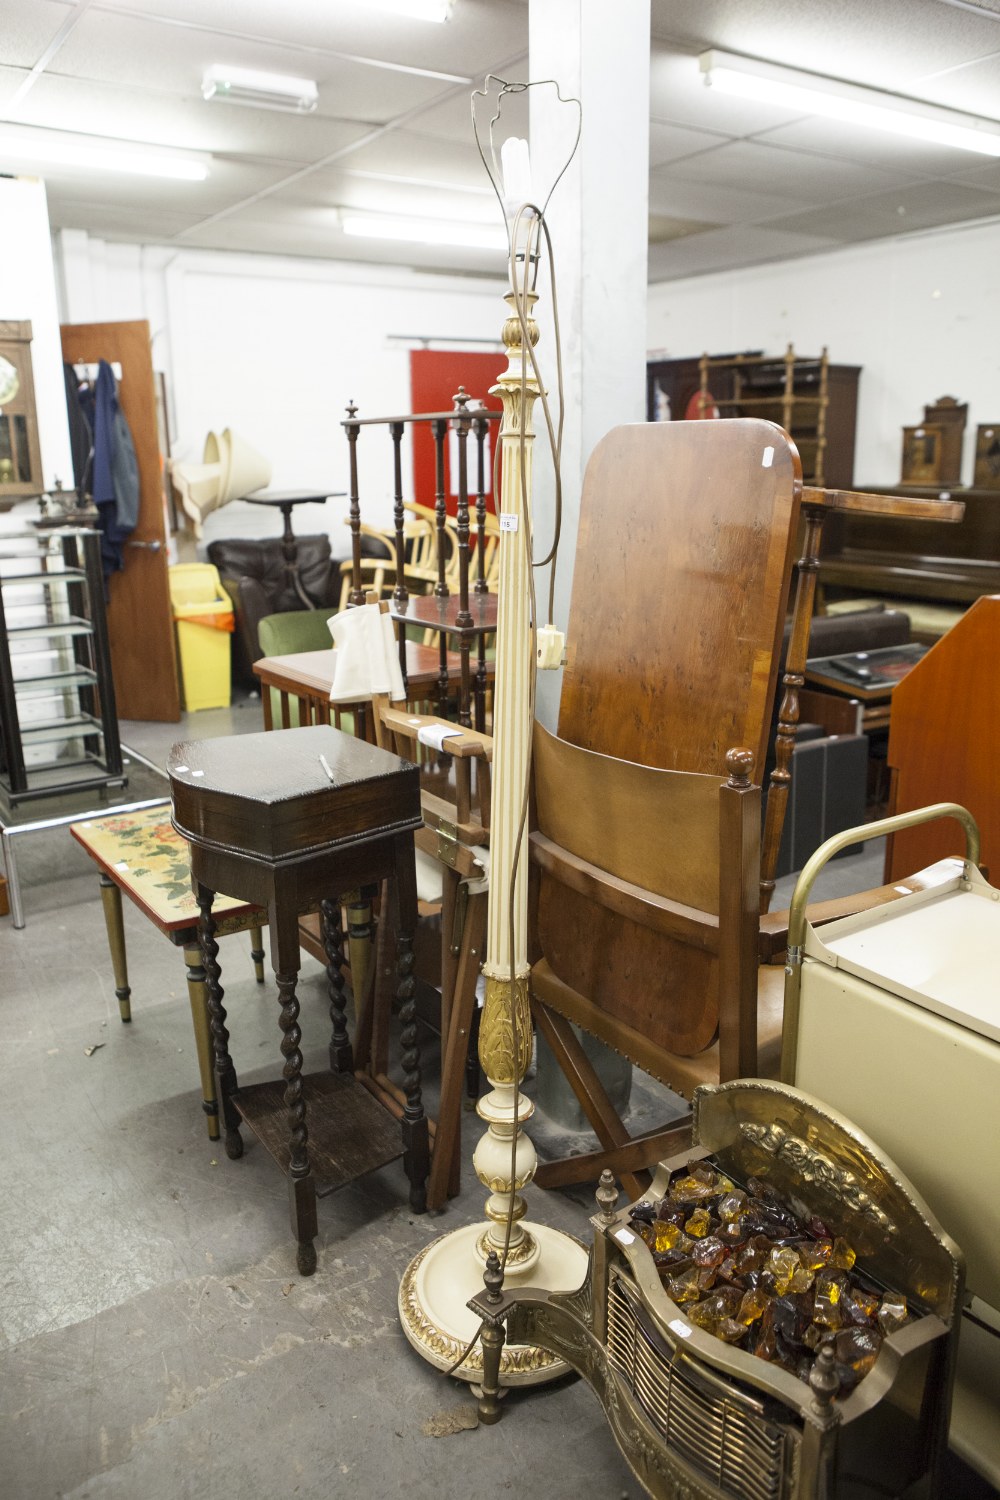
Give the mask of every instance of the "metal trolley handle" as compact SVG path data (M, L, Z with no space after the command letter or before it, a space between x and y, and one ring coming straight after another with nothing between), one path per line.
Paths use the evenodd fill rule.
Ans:
M939 803L841 832L824 842L812 855L799 875L789 908L788 949L800 948L804 939L806 920L806 906L816 877L827 862L845 847L887 835L921 824L945 818L953 818L961 824L965 833L966 861L978 866L980 851L980 836L978 826L968 810L956 803Z
M825 841L809 859L799 875L789 908L781 1072L782 1082L794 1084L797 1047L799 997L802 969L802 956L806 925L806 908L813 885L820 871L831 858L845 847L943 818L952 818L961 824L965 833L965 861L974 868L978 866L980 854L980 835L978 826L968 810L956 803L939 803L842 832Z

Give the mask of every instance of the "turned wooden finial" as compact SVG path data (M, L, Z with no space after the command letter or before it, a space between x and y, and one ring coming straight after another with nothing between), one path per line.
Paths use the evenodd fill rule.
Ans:
M753 752L743 746L727 751L725 759L727 771L729 775L727 784L731 787L741 789L749 786L754 762Z
M460 385L458 391L453 398L453 404L456 410L464 412L471 398L465 389L464 385Z
M607 1223L613 1222L619 1195L619 1190L612 1172L608 1169L603 1169L595 1195L602 1219Z

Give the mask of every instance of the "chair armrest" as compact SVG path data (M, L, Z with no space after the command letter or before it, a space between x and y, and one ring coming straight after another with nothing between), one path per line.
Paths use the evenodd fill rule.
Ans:
M454 730L460 728L451 721L435 716L410 714L403 710L390 707L382 710L382 722L394 733L416 742L420 728L441 726ZM442 751L459 760L474 757L492 761L493 741L492 736L461 728L459 734L448 736L442 743Z

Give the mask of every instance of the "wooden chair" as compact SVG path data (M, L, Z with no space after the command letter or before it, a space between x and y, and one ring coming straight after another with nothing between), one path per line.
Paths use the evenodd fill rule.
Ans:
M631 1141L571 1027L580 1025L685 1096L700 1082L755 1074L764 1063L758 1040L758 955L760 855L760 781L766 756L799 511L801 465L791 440L771 423L746 419L711 423L667 423L614 429L593 451L584 482L558 737L536 730L532 861L536 872L538 959L532 969L533 1013L601 1143L602 1151L539 1167L535 1180L545 1187L593 1179L607 1165L634 1188L637 1172L683 1144L688 1121ZM780 1034L780 971L773 970L768 987L774 998L765 1040L775 1068Z
M414 517L403 527L408 556L404 575L406 586L411 593L419 594L429 592L437 580L436 537L432 511L427 513L423 507L405 505ZM389 555L378 557L361 558L361 586L367 591L374 591L379 598L391 592L396 580L395 549L395 536L393 532L360 522L360 534L385 546ZM341 580L339 610L347 609L353 585L353 559L340 564Z
M374 694L371 715L377 745L421 765L421 807L424 824L414 835L418 858L431 859L440 873L442 942L441 963L441 1099L432 1132L432 1157L427 1189L429 1207L438 1208L459 1191L462 1089L476 1009L476 989L486 931L492 738L434 716L414 714L404 703L393 704L386 694ZM379 994L376 988L358 1013L354 1059L360 1075L369 1074L383 1091L392 1088L387 1076L389 998ZM449 731L440 744L445 767L422 761L420 733L436 729ZM392 941L384 923L379 928L380 948ZM380 973L386 964L376 955L376 971ZM385 601L379 602L383 614L389 610Z
M498 517L487 511L483 531L483 575L488 592L496 593L499 571L499 544L500 534ZM447 584L452 593L458 592L460 583L458 528L456 518L448 516L445 523L451 544L447 567ZM475 559L474 574L479 580L479 529L477 516L473 512L470 516L470 532L469 541L470 557Z

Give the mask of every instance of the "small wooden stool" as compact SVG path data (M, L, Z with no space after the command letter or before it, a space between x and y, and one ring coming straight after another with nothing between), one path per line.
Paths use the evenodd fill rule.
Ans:
M228 1156L242 1156L241 1120L253 1130L288 1175L291 1219L303 1276L316 1270L317 1192L330 1191L403 1155L414 1212L425 1210L429 1150L428 1123L422 1107L413 971L413 934L416 918L414 831L422 824L418 767L326 725L177 744L167 763L174 801L174 827L190 842L192 871L201 915L200 932ZM396 907L397 965L405 1103L356 1076L346 1025L340 896L379 880L388 880ZM280 1004L284 1087L277 1081L239 1088L231 1057L217 954L213 893L220 888L267 907ZM320 902L332 1020L331 1071L303 1079L297 979L300 962L298 916ZM313 1105L309 1129L306 1123L307 1100Z
M131 1022L130 996L121 897L123 891L137 908L184 953L202 1092L202 1107L207 1117L209 1139L219 1140L218 1108L208 1021L206 977L198 939L199 910L192 891L189 846L171 825L169 804L159 807L70 825L70 832L99 867L102 899L122 1023ZM216 908L219 936L250 930L257 981L264 983L261 908L227 897L220 897Z

